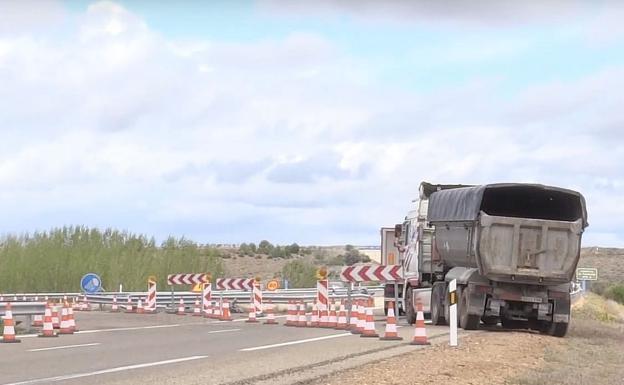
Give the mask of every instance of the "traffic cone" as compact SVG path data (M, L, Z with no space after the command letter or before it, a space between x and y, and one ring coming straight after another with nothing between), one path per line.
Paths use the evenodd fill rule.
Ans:
M39 314L35 315L34 315L32 324L30 325L33 327L39 327L43 326L43 315Z
M331 328L336 328L337 324L337 317L335 303L328 304L329 308L330 306L330 314L329 312L328 322L326 327Z
M46 306L44 316L44 320L42 332L39 336L40 337L55 337L59 336L55 333L53 326L52 317L52 312L49 303L46 303Z
M230 305L228 300L224 300L223 303L223 310L220 319L222 321L232 321L232 318L230 314Z
M248 319L244 322L249 323L258 323L256 316L255 308L252 302L250 309Z
M316 299L313 303L312 307L312 311L311 318L310 327L319 327L318 307L316 301Z
M323 328L327 328L328 326L329 319L328 318L328 312L327 307L330 305L326 304L322 304L320 308L319 315L320 320L319 321L319 327Z
M416 319L413 340L409 343L412 345L430 345L427 338L425 324L424 315L422 307L422 304L419 299L417 302L417 314Z
M346 314L345 307L344 303L341 303L339 313L337 320L337 323L335 329L338 330L346 330L348 327L346 319Z
M137 308L136 313L139 314L144 314L144 309L143 304L141 298L139 298L137 302Z
M384 335L383 337L380 337L380 340L403 340L403 338L399 336L397 330L396 319L394 311L394 302L389 302L388 309L387 320Z
M213 305L214 301L208 301L206 308L205 306L203 317L206 318L214 318Z
M262 324L269 325L277 325L278 323L275 318L274 311L272 303L269 300L268 303L266 307L267 309L267 318L265 322Z
M111 312L115 312L113 313L119 312L119 309L117 301L117 298L114 294L113 298L113 302L111 308Z
M196 299L195 302L195 304L193 312L193 316L201 316L201 312L200 303L199 299Z
M352 333L353 334L357 334L357 325L359 317L359 308L357 302L354 301L352 304L352 308L350 316L349 325L349 329Z
M380 336L376 333L374 318L373 315L373 309L372 307L368 307L367 306L365 315L366 319L365 323L365 327L360 337L374 337L376 338Z
M307 321L305 312L306 308L305 302L301 302L299 305L299 310L298 314L297 327L306 327L307 325Z
M68 313L70 329L74 332L78 331L75 320L72 306L69 306L69 304L67 305L68 309Z
M133 303L132 302L131 297L128 297L126 305L126 313L133 313L135 312L133 307Z
M56 329L60 329L60 323L59 310L57 306L53 306L52 309L52 320L53 328Z
M9 301L6 306L5 315L3 318L4 319L3 338L0 342L5 343L18 343L22 341L16 338L13 316L11 304Z
M287 310L287 314L286 321L284 324L284 326L293 326L293 301L291 300L288 301Z
M179 315L183 316L186 315L185 311L185 307L183 298L180 298L179 303L178 309L176 314Z
M219 301L214 301L213 313L213 317L214 319L218 319L220 320L223 314L223 304L221 299L217 300ZM229 304L228 306L228 312L229 310Z
M73 334L69 320L68 311L66 306L61 307L61 318L59 334Z

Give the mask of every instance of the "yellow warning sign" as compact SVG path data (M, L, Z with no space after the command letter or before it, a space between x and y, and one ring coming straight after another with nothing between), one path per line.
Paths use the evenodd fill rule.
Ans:
M192 292L201 293L203 289L203 285L202 283L198 283L194 285L191 290Z
M280 288L280 284L278 280L274 279L269 281L268 281L266 285L266 289L270 291L274 291Z
M157 280L156 276L152 275L151 274L148 278L148 283L150 283L155 284Z
M324 267L319 268L316 273L316 278L320 280L323 280L327 278L328 274L327 267L323 266Z

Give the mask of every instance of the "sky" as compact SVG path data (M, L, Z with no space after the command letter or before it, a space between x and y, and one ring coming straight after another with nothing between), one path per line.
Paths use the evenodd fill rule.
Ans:
M380 227L400 223L417 196L419 182L476 184L502 182L533 182L580 190L587 200L590 224L583 237L584 246L624 246L624 5L610 1L470 2L432 1L310 1L288 0L232 1L0 1L0 234L31 232L67 225L119 228L156 237L183 236L202 243L239 243L267 239L275 243L378 245Z

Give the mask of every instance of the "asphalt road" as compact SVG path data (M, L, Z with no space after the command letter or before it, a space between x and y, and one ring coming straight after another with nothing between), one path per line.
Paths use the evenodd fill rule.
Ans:
M227 323L197 317L162 314L152 315L116 314L101 312L79 312L76 314L79 333L55 338L41 338L22 336L21 344L0 344L0 384L48 384L52 383L75 384L261 384L293 383L337 370L418 348L407 344L413 335L413 327L401 326L398 331L406 340L393 342L362 338L346 332L329 329L284 327L245 323L243 318ZM448 327L427 326L428 337L434 342L447 343ZM383 322L376 323L378 333L383 334ZM285 318L278 318L282 324Z

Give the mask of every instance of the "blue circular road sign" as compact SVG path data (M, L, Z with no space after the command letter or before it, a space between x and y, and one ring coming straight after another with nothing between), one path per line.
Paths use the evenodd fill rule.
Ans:
M87 273L82 277L81 282L81 287L84 292L89 293L96 293L102 289L102 283L101 279L97 274L93 273Z

